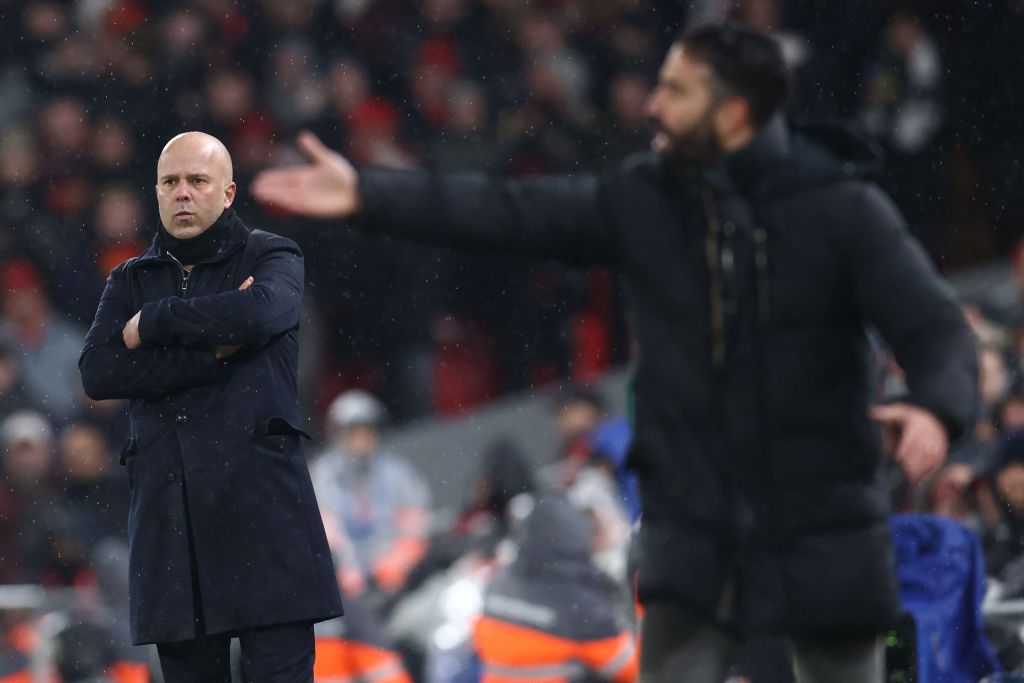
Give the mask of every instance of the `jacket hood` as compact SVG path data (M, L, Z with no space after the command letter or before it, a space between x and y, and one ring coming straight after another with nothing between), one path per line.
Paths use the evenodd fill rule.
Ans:
M591 549L594 531L590 518L582 511L572 505L564 495L552 492L543 494L537 498L533 509L523 522L520 531L516 564L534 571L556 571L573 568L578 569L591 566Z
M751 195L782 195L801 191L823 184L850 179L865 179L875 176L881 169L883 157L879 147L851 126L837 123L807 124L788 124L784 116L779 114L766 123L747 146L724 156L701 171L706 181L721 191L736 191Z
M884 164L884 154L880 146L865 133L852 125L839 122L820 123L795 123L791 128L795 142L794 148L796 158L803 161L805 172L822 174L828 177L854 177L868 179L876 177L881 171Z

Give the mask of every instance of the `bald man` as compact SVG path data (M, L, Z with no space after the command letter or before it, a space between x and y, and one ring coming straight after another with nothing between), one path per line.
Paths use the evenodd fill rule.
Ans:
M229 682L230 637L239 636L245 674L251 682L312 681L314 651L313 623L339 616L342 610L333 564L302 451L303 432L296 402L297 333L303 285L303 257L294 242L266 232L247 229L231 207L236 194L230 155L219 140L201 132L177 135L164 148L157 164L156 192L161 224L148 251L117 266L110 275L79 363L86 393L94 399L129 398L133 436L121 451L132 495L129 519L131 632L135 644L157 643L165 681Z

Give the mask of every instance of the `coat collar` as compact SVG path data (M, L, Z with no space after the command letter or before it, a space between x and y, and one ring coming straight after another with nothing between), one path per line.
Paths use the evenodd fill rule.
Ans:
M231 219L228 224L227 236L218 244L214 254L200 262L200 264L216 263L227 259L244 246L247 240L250 231L231 208L224 211L231 211ZM160 244L159 233L154 236L149 248L135 262L135 266L146 266L159 263L171 263L172 259Z
M703 170L703 177L718 190L733 190L748 194L758 194L771 184L781 166L790 155L791 147L791 137L782 114L777 114L759 129L752 141L744 147L721 157Z

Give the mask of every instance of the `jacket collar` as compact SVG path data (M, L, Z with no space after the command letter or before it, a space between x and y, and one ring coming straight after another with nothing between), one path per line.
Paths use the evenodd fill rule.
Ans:
M250 231L230 208L224 211L232 211L233 216L229 223L225 238L218 244L215 253L195 265L214 263L226 260L245 245ZM169 263L173 260L161 245L158 231L149 247L135 262L135 266L146 266L158 263Z
M749 144L740 149L725 155L704 169L703 174L706 180L718 190L736 190L745 194L758 194L771 184L779 170L782 163L790 156L791 138L782 114L777 114L763 125Z

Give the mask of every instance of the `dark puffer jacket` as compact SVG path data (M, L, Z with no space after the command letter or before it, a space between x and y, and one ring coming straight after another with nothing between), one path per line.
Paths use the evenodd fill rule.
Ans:
M636 434L629 461L640 480L643 519L639 542L641 599L671 597L741 630L873 632L889 623L898 609L884 491L877 476L883 452L878 432L866 413L873 397L872 366L865 329L873 324L893 348L907 375L911 402L935 412L955 438L972 420L976 401L976 351L952 293L909 234L892 202L863 176L876 161L868 146L836 130L793 132L780 116L767 124L750 145L699 171L681 171L651 154L638 156L604 179L584 175L508 181L471 173L452 175L370 170L360 172L364 229L429 243L607 265L620 271L629 289L634 333L641 349L635 376Z

